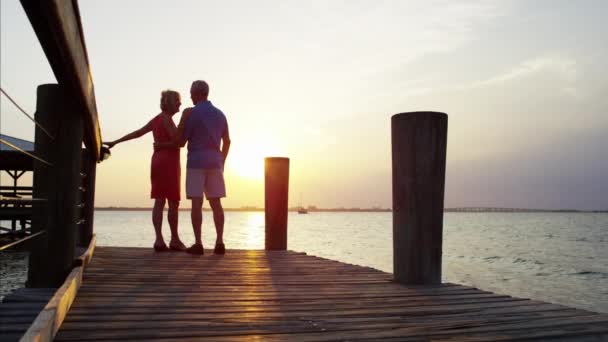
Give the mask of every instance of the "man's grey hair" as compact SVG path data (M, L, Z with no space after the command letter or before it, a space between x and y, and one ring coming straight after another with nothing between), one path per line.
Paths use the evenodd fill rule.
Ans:
M209 92L209 87L208 83L202 80L197 80L192 83L191 88L191 92L201 94L205 96L208 96Z

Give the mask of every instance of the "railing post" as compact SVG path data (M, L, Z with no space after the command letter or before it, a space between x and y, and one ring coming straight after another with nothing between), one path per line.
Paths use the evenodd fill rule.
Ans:
M289 179L289 158L275 157L265 158L265 250L286 250L287 246L287 222Z
M74 259L78 190L80 183L81 152L83 133L83 125L81 116L73 109L73 99L67 98L61 87L56 84L46 84L38 87L36 117L47 123L52 122L54 139L42 142L38 140L39 134L36 135L36 146L46 144L49 160L54 166L47 167L43 173L34 176L34 193L39 194L38 188L44 188L47 201L46 208L46 218L40 216L35 220L47 231L46 238L46 248L32 249L28 283L29 287L58 287L73 268Z
M27 287L48 287L48 267L47 262L48 248L48 231L46 233L30 241L31 249L29 259ZM56 98L59 94L58 88L54 85L42 85L37 88L36 109L34 116L35 120L52 135L56 135L56 127L57 121L53 119L53 114L59 111ZM51 192L53 167L34 159L32 198L49 199ZM36 125L35 131L34 154L44 160L52 163L54 159L54 141L41 129ZM43 203L35 201L32 206L32 217L31 230L32 234L45 230L53 223L49 221L49 201Z
M447 114L435 112L413 112L393 115L391 120L392 138L392 180L393 202L393 258L395 279L399 282L407 284L441 284L442 234L447 136Z
M86 248L88 247L93 235L94 207L96 170L97 162L94 155L88 150L82 150L82 172L84 176L82 184L83 184L84 192L82 196L82 202L84 206L82 209L82 218L84 221L78 228L78 246Z

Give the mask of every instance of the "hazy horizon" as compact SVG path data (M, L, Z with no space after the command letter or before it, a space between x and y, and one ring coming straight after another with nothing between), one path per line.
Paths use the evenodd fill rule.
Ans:
M229 1L220 3L201 1L128 1L109 0L105 1L79 1L84 32L94 82L103 140L113 140L142 126L157 113L161 89L173 88L182 94L182 109L190 105L188 89L194 79L206 79L211 86L210 100L227 114L233 144L226 166L228 198L223 202L226 207L263 206L263 157L280 155L290 157L290 206L314 204L320 207L391 207L390 116L396 113L423 110L441 111L449 114L445 207L502 207L555 209L602 210L608 209L608 97L608 77L605 70L608 47L608 2L599 0L577 1L321 1ZM34 114L36 85L57 82L18 0L0 1L0 85L30 113ZM96 206L149 207L149 170L153 139L149 136L114 147L111 158L98 165ZM33 141L34 125L0 95L0 133ZM182 184L185 179L186 149L182 151ZM182 194L182 207L190 206ZM2 184L10 179L2 174Z

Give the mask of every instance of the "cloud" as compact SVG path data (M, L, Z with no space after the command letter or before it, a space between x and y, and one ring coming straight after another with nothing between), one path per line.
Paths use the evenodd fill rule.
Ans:
M487 79L473 82L464 88L475 88L501 85L509 82L516 81L529 77L539 73L550 73L558 76L564 83L569 85L562 89L573 96L578 94L577 89L571 85L579 80L579 67L576 60L567 57L559 56L544 56L524 61L517 65L502 73Z

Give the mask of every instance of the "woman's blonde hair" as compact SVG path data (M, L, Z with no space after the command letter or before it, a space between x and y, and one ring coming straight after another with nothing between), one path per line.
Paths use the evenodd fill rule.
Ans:
M161 92L161 96L160 107L162 111L167 110L171 103L175 101L176 100L181 100L181 96L180 95L177 91L171 90L166 90Z

